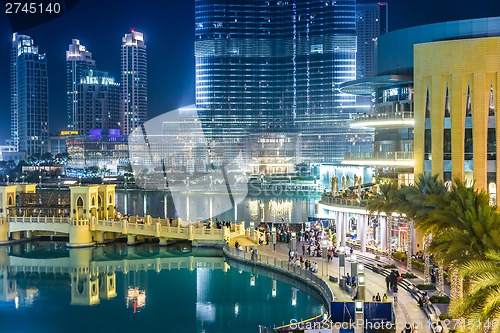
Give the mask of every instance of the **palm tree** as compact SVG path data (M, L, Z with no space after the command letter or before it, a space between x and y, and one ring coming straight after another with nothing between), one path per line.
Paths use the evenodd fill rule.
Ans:
M389 264L392 260L392 214L398 210L400 206L401 194L399 191L399 185L395 182L387 182L379 185L377 194L368 201L366 208L372 214L377 214L380 218L380 213L385 213L386 217L387 249Z
M458 267L468 260L481 260L486 252L492 249L500 251L500 215L495 207L489 206L489 195L485 191L467 187L463 181L455 180L452 190L445 198L447 205L431 212L425 222L433 237L429 249L437 259L443 262L444 267L449 267L453 275L452 284L452 299L459 299L462 295L462 279L458 277Z
M467 324L470 320L475 323L479 323L481 327L476 327L476 330L468 329L471 332L476 331L497 333L500 332L500 327L498 324L500 321L500 252L497 250L489 250L485 255L484 259L468 261L459 268L462 276L470 279L471 285L469 292L460 303L453 303L450 307L450 312L456 317L464 318Z
M424 249L424 283L428 283L430 266L429 254L427 249L430 237L430 231L429 224L426 222L429 216L430 212L445 205L444 197L447 193L446 187L437 174L433 176L429 173L418 174L414 185L408 186L402 186L401 190L402 194L399 210L404 213L409 220L413 222L414 226L422 231L425 236ZM411 272L412 242L409 242L407 259L407 269ZM413 232L412 228L409 228L410 234Z

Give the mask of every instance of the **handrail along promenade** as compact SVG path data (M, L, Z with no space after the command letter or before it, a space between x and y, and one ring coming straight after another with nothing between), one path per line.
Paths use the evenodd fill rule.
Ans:
M225 246L223 250L225 255L231 259L262 267L265 268L274 270L300 280L315 289L323 299L328 313L330 309L330 305L334 300L334 296L332 290L324 280L311 271L298 267L287 260L281 260L275 257L261 254L252 255L252 253Z

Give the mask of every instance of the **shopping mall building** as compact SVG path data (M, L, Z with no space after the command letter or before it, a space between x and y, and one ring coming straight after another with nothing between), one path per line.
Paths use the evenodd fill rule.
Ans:
M356 95L373 96L375 104L371 114L355 119L351 126L375 128L375 137L371 153L346 153L343 163L346 167L373 166L373 175L376 182L392 179L404 184L412 183L414 174L426 172L437 174L445 181L451 181L454 177L475 182L475 186L489 192L492 204L498 204L497 184L500 180L500 170L497 162L498 150L497 142L500 138L496 128L500 121L496 114L500 91L498 86L500 66L500 17L493 17L440 23L409 28L391 32L379 37L377 54L378 77L351 81L342 85L341 91ZM390 244L393 249L406 250L410 246L413 253L423 250L423 237L418 231L412 230L405 219L395 216L391 218L370 216L363 198L364 189L360 186L351 188L351 193L340 185L340 181L335 183L331 192L324 194L318 206L318 216L337 219L338 244L345 246L350 243L359 245L363 251L370 247L386 250Z

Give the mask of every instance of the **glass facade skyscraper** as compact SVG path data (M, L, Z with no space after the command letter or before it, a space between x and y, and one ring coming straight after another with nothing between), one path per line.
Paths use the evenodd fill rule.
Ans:
M121 55L121 75L122 97L122 135L128 135L135 128L143 124L147 119L148 110L147 93L147 55L143 32L133 31L127 34L122 38Z
M195 0L195 12L196 102L204 128L208 135L212 163L224 163L224 159L236 156L238 151L250 146L247 140L259 140L258 132L268 137L270 132L291 137L301 145L295 162L302 160L313 163L338 162L356 139L356 133L349 129L350 113L354 110L355 98L339 92L337 85L356 78L356 0L268 1L213 0Z
M78 131L80 135L86 135L93 129L100 129L109 131L111 129L119 129L120 117L120 101L121 91L120 84L116 82L114 77L110 76L107 72L94 70L87 70L82 73L81 81L77 84L76 115L74 122L74 130Z
M13 36L11 54L11 134L14 145L18 151L26 153L27 156L43 154L47 151L48 141L49 120L48 109L48 88L47 59L45 54L40 54L38 48L31 37L14 33Z
M67 78L67 126L69 130L82 130L78 126L77 114L78 112L78 84L88 70L96 68L95 60L92 59L92 53L88 51L84 45L81 45L79 39L73 39L66 54Z

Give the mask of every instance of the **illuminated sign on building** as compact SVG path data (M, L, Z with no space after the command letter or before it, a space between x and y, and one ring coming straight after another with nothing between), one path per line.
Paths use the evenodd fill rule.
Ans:
M62 136L77 135L78 135L78 131L61 131L60 134Z

